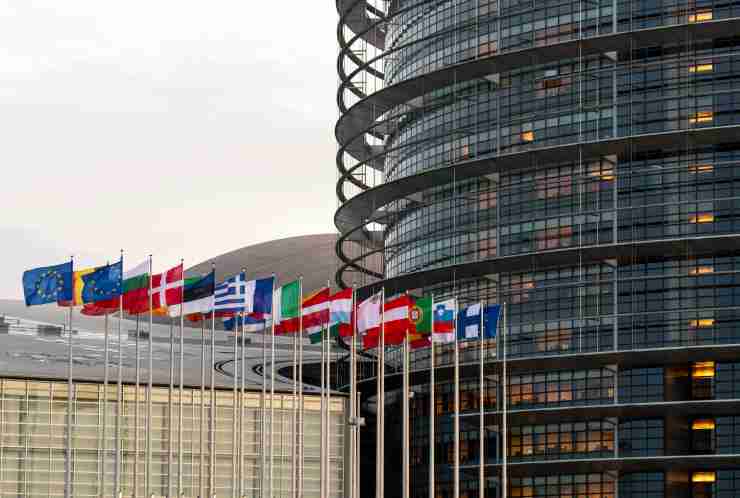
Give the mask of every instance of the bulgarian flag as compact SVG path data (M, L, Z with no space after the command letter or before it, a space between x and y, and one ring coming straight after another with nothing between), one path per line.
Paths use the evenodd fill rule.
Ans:
M274 318L275 322L275 332L278 334L285 334L298 332L300 325L300 315L301 311L300 300L301 289L300 288L300 281L296 280L281 287L275 291L275 301L277 305Z
M340 336L341 337L349 337L353 336L352 315L353 289L349 288L338 292L330 297L330 332L332 337Z
M150 264L148 260L141 263L132 269L125 272L123 278L123 308L127 313L134 314L148 312L150 307L149 298L149 283L150 277L149 270Z

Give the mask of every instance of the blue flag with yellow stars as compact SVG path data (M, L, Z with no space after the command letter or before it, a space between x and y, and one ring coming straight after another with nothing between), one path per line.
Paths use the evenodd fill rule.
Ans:
M22 278L26 305L29 306L56 302L62 300L71 300L73 293L73 265L71 261L70 262L58 265L38 268L25 271Z
M89 303L107 300L120 296L122 288L122 260L117 263L96 268L93 272L82 276L83 284L81 296L83 303Z

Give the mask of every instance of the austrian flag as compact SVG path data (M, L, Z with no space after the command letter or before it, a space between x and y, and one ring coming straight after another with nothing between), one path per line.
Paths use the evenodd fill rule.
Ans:
M363 339L363 345L365 349L378 347L380 340L381 327L383 327L384 341L385 345L402 344L409 330L410 324L410 314L411 300L408 295L404 295L386 302L383 309L382 324L374 328L368 329Z
M184 284L182 264L173 268L162 274L152 276L152 307L155 309L173 305L181 304L183 301L183 290Z

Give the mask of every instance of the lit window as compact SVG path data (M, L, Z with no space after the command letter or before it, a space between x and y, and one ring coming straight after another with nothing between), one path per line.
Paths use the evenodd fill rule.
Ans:
M697 419L692 422L692 430L715 430L715 421L712 419Z
M705 9L703 10L697 10L696 14L692 14L688 16L688 22L692 23L709 21L713 19L713 15L712 10Z
M689 68L689 72L692 73L701 73L712 72L713 70L713 64L711 63L701 63L703 64L690 65Z
M713 111L702 111L696 113L688 119L690 124L707 123L713 121Z
M689 327L692 328L706 328L714 326L715 322L715 320L710 318L709 319L705 319L691 320L689 323Z
M520 136L522 141L525 142L530 142L534 141L534 132L532 131L523 131Z
M700 214L690 215L689 218L689 223L698 224L710 223L714 222L714 215L711 213L698 213Z
M593 171L589 173L589 176L599 179L603 181L612 181L616 178L612 169L605 169L600 171Z
M701 266L699 267L693 268L689 270L689 275L703 275L710 274L714 272L714 268L711 266Z
M689 173L699 174L701 173L712 172L713 170L713 165L711 164L691 164L693 165L689 165L688 169Z
M706 362L698 362L693 364L692 369L692 378L710 378L715 376L715 363L711 361Z
M692 482L697 483L712 482L716 482L716 472L694 472L692 475Z

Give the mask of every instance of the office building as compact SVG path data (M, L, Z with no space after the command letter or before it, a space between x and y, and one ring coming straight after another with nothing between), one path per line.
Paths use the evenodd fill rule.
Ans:
M460 303L506 303L507 343L484 342L485 383L478 386L479 343L462 345L460 497L480 497L479 465L483 464L485 497L502 497L502 450L506 447L509 498L726 498L740 496L740 189L740 66L736 66L740 4L711 2L462 0L336 0L339 16L338 167L337 254L343 262L335 278L341 285L361 284L364 295L384 286L387 295L403 292L459 298ZM429 495L428 349L412 353L412 496ZM440 347L437 359L435 496L453 497L451 347ZM400 453L391 449L399 437L387 428L386 496L400 496ZM400 354L388 353L386 388L399 387ZM360 386L368 415L372 415L373 369L365 368ZM508 358L507 399L502 401L501 373L504 347ZM479 406L484 405L485 454L479 452ZM374 471L363 470L363 488L372 496ZM503 407L508 414L508 441L500 439ZM371 420L363 451L373 452Z

